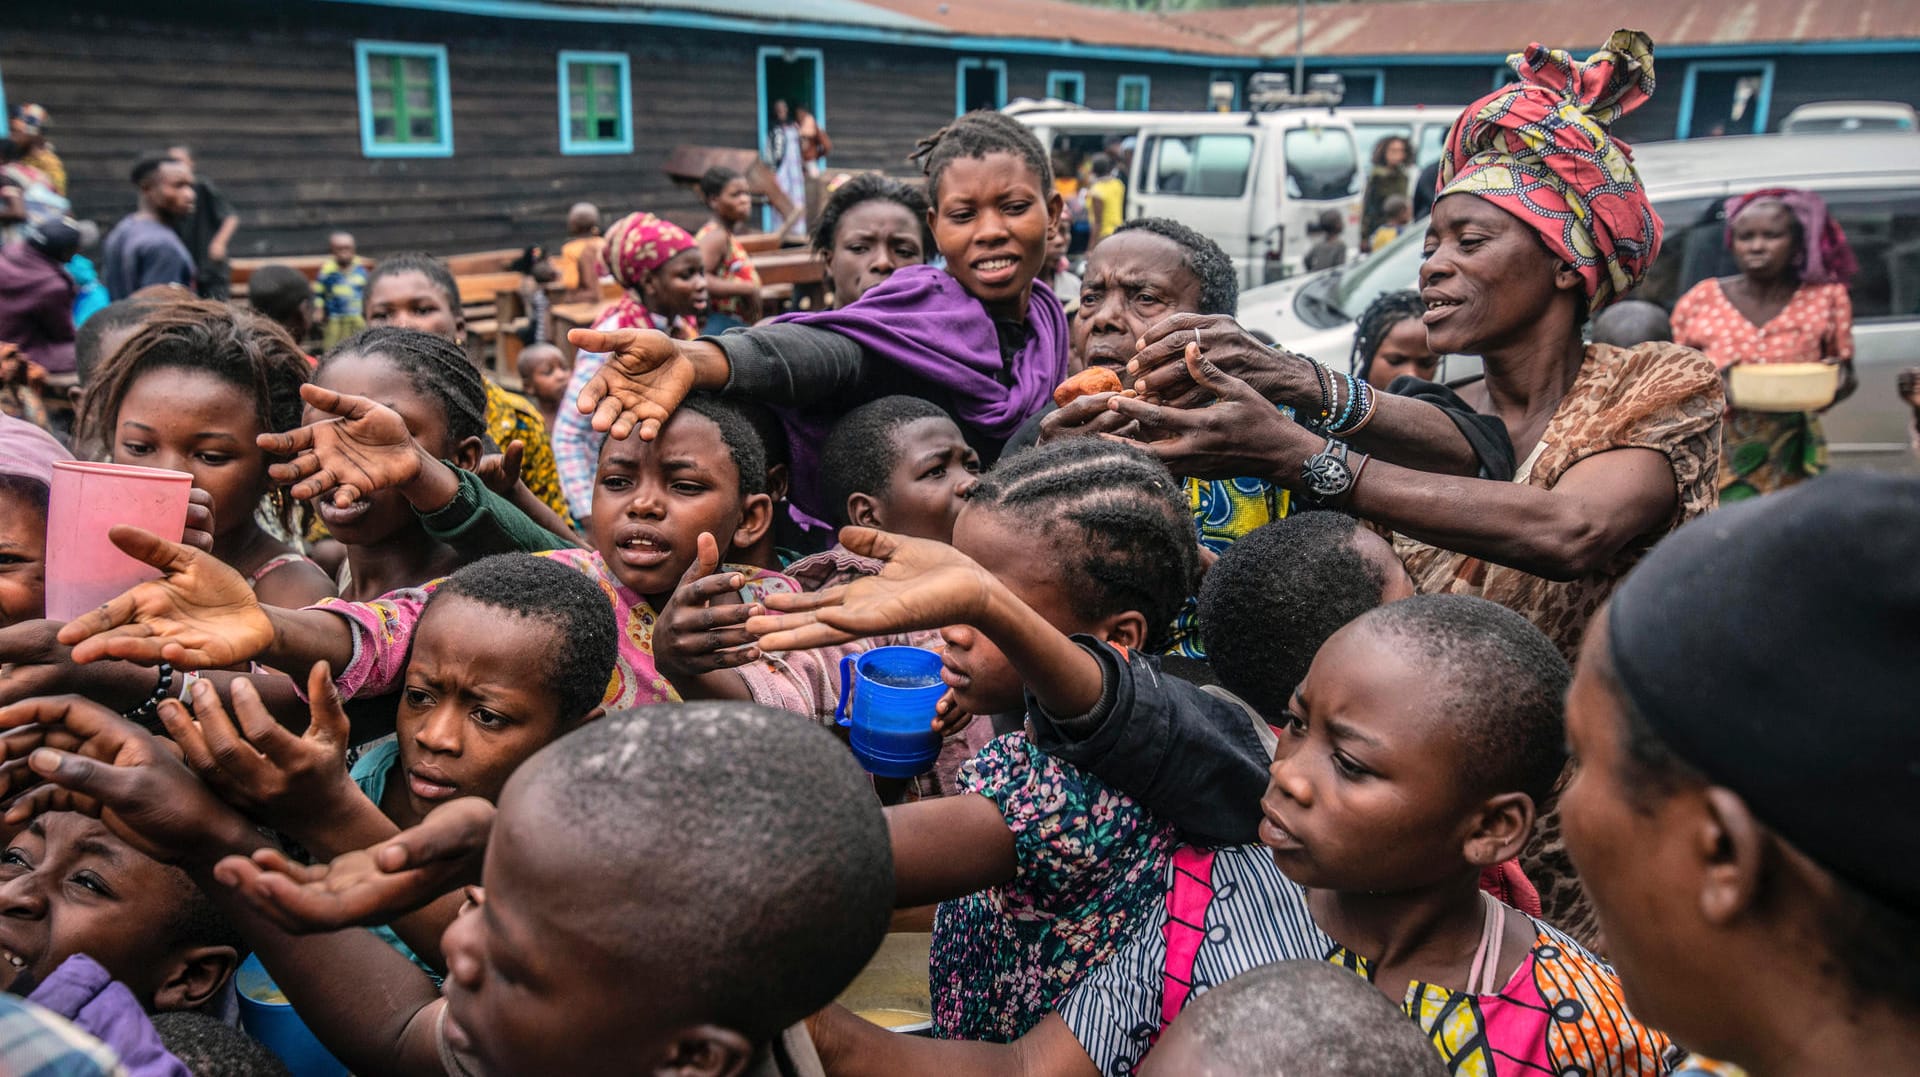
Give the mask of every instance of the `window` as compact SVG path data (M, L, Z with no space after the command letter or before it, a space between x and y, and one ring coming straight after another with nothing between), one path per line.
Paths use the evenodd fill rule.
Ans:
M1252 159L1253 139L1251 135L1227 134L1164 136L1151 139L1146 151L1150 165L1143 178L1146 192L1197 197L1237 198L1245 192Z
M1046 98L1080 104L1084 104L1085 92L1085 82L1083 73L1076 71L1050 71L1047 76L1046 91Z
M1356 123L1353 128L1356 141L1356 153L1359 160L1371 164L1375 150L1378 144L1390 137L1398 137L1408 139L1411 144L1413 129L1410 123L1391 123L1387 124L1367 123Z
M1287 175L1287 194L1295 198L1318 201L1337 199L1360 192L1360 175L1353 138L1346 131L1332 128L1300 127L1287 130L1282 141Z
M558 60L561 152L566 155L630 153L633 148L628 55L620 53L561 51Z
M956 114L982 109L999 109L1006 105L1007 70L1005 61L968 58L958 61L956 83Z
M1148 76L1129 75L1118 78L1116 97L1116 109L1123 111L1147 111L1150 107L1150 80Z
M1491 86L1492 90L1498 90L1506 86L1520 81L1520 77L1517 71L1510 66L1504 64L1494 69Z
M424 157L453 155L452 126L447 71L447 55L445 46L371 41L358 41L355 50L363 155L371 157Z
M1385 71L1380 68L1348 68L1344 69L1335 69L1330 73L1339 74L1344 81L1345 91L1342 103L1349 107L1379 106L1384 104Z
M1428 122L1422 127L1416 149L1416 163L1423 169L1428 165L1441 158L1445 152L1446 140L1452 125L1446 123Z
M1774 78L1774 64L1770 61L1696 61L1688 65L1680 102L1676 138L1757 133L1765 132Z

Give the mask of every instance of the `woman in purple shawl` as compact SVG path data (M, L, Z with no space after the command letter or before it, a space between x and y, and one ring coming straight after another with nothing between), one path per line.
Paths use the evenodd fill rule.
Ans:
M817 476L819 453L833 418L869 400L896 393L921 397L944 406L988 464L1027 418L1041 411L1066 373L1069 332L1061 302L1044 283L1037 283L1052 222L1061 210L1044 151L1028 129L1000 113L976 111L922 142L919 152L934 205L931 227L947 268L905 266L846 308L784 316L772 324L685 343L642 329L606 333L575 329L568 338L581 349L614 353L612 359L581 393L577 404L598 429L650 439L689 391L698 388L736 393L781 408L793 458L793 505L807 515L826 518Z

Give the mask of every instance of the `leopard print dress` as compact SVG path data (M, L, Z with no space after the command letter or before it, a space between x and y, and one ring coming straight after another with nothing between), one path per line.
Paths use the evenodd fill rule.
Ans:
M1556 410L1531 457L1514 481L1549 490L1577 463L1599 453L1633 446L1661 452L1671 464L1677 491L1676 511L1663 528L1628 544L1603 571L1573 581L1553 581L1461 553L1443 550L1396 535L1395 546L1421 593L1451 593L1481 596L1522 614L1543 631L1571 661L1576 659L1588 622L1619 582L1660 537L1716 506L1724 391L1712 363L1692 348L1657 341L1629 349L1590 343L1575 382ZM1541 893L1544 918L1591 948L1600 949L1592 913L1566 855L1556 807L1545 806L1532 841L1521 859L1523 869Z

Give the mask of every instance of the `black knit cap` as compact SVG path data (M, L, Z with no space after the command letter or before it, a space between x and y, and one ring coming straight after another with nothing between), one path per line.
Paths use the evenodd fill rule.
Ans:
M1719 510L1693 521L1659 544L1619 587L1612 599L1608 637L1617 678L1633 706L1662 741L1713 782L1739 794L1759 819L1830 872L1895 909L1920 909L1920 665L1920 479L1848 473L1821 477L1792 490Z

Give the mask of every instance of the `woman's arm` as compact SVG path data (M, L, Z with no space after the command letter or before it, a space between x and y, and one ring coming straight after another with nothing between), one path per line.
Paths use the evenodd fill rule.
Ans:
M1246 332L1230 316L1174 315L1149 329L1127 371L1133 386L1145 400L1183 408L1198 407L1213 395L1190 376L1181 360L1186 346L1198 337L1205 358L1226 374L1245 382L1271 404L1291 408L1303 421L1317 418L1322 408L1321 382L1312 359L1269 347ZM1379 459L1426 472L1465 476L1480 475L1484 462L1469 440L1445 411L1431 403L1380 393L1372 422L1349 441L1355 448Z
M903 1035L884 1029L835 1004L807 1019L808 1029L829 1077L895 1077L900 1074L938 1074L942 1077L1098 1077L1099 1071L1061 1017L1050 1013L1031 1032L1008 1044L934 1039Z

